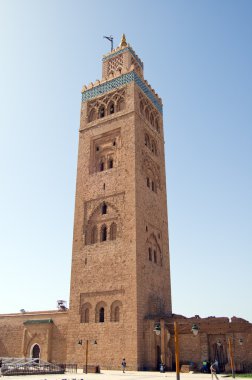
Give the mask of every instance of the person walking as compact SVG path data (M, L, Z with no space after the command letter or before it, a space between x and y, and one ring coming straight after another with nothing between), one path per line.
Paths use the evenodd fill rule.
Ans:
M216 379L216 380L220 380L219 379L216 373L217 371L218 365L218 361L216 360L210 367L211 375L211 379L213 380L214 375Z
M121 364L122 368L124 374L125 373L126 363L126 361L124 357Z

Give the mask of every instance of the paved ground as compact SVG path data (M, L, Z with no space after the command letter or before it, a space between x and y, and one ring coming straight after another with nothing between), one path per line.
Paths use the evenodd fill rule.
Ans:
M123 379L130 380L176 380L176 373L172 372L163 373L155 372L127 371L123 374L122 371L111 371L105 370L98 374L84 374L80 372L73 374L67 373L64 375L43 375L21 376L8 376L4 377L4 380L82 380L119 380ZM211 374L189 374L180 374L180 380L211 380ZM220 380L223 380L228 376L222 375L218 375ZM233 378L230 376L230 380Z

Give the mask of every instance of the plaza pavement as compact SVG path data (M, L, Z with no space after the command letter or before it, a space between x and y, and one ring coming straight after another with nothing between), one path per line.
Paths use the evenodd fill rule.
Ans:
M1 380L4 378L6 380L123 380L121 379L130 380L176 380L176 373L174 372L161 373L157 372L141 371L127 371L124 373L120 371L102 370L100 374L84 374L78 371L78 373L76 374L67 373L63 375L44 375L8 376L2 377ZM191 373L180 373L180 380L211 380L211 374ZM218 375L219 379L222 380L230 376L224 375ZM229 379L232 379L231 375Z

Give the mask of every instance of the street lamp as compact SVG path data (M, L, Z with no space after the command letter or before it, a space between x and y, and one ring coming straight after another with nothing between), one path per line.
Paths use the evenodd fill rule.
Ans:
M86 375L88 372L87 367L88 369L88 352L89 340L84 341L86 342L86 355L85 370ZM78 341L79 346L80 345L83 345L84 343L82 339ZM95 339L94 341L91 341L89 342L95 345L97 345L97 341Z
M197 336L199 331L199 327L195 324L194 323L191 329L192 332L194 336Z
M155 323L154 328L154 330L153 330L156 334L158 337L161 333L161 326L159 322L157 323Z

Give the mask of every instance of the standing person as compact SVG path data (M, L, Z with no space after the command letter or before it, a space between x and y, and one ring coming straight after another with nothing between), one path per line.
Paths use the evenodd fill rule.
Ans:
M126 361L124 357L121 364L122 366L123 373L125 373L126 363Z
M216 380L220 380L219 379L216 373L218 366L218 362L217 360L210 366L211 374L211 379L213 380L213 376L215 376Z

